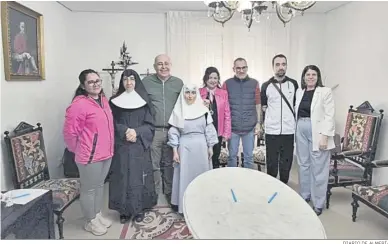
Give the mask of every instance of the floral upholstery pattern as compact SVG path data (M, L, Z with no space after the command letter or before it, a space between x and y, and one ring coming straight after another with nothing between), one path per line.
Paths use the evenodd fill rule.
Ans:
M38 130L33 132L22 135L11 139L11 143L13 156L15 163L16 173L18 182L22 182L32 176L42 172L47 165L47 158L45 153L44 144L42 138L42 132Z
M41 189L52 190L53 198L54 210L60 211L72 201L79 196L80 188L80 184L79 179L53 179L45 180L45 171L48 171L48 166L43 139L43 135L40 129L32 132L11 138L12 155L14 159L17 180L20 185L20 188L37 188Z
M228 160L229 152L227 148L222 147L221 150L219 158L220 164L223 165L221 164L227 165Z
M371 145L373 137L374 131L374 127L376 123L377 117L370 115L353 112L349 112L348 115L345 129L343 147L343 151L360 151L364 152L368 151Z
M374 186L363 186L356 184L355 184L352 189L354 193L355 193L372 204L380 208L386 212L388 213L388 185Z
M52 190L53 196L53 207L55 211L60 211L66 206L73 200L79 196L80 192L80 183L79 179L65 178L67 179L51 179L46 181L42 181L33 187L34 188Z
M337 160L337 170L338 170L336 174L339 178L339 182L349 181L363 179L364 169L359 167L353 163L352 163L345 159L340 159L342 160ZM334 160L331 160L330 167L330 176L329 181L331 184L334 180Z
M266 161L266 147L264 146L257 146L259 147L255 147L253 152L253 156L254 162L259 163L264 163L265 165Z
M254 147L253 156L254 162L259 163L265 163L266 161L266 150L265 146ZM220 164L227 164L228 160L229 152L227 148L221 148L220 157L219 155Z

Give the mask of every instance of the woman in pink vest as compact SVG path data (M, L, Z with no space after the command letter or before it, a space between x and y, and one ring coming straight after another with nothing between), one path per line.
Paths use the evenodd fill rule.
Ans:
M89 69L81 72L79 76L80 85L77 89L71 105L67 108L63 132L65 143L69 151L75 153L75 161L79 170L80 180L80 202L83 213L87 221L84 229L96 235L101 235L105 234L112 223L101 215L101 210L103 203L103 193L104 181L109 171L114 151L114 126L112 112L110 108L109 103L102 90L102 82L97 72Z
M220 89L220 75L218 70L214 67L208 67L205 72L203 79L204 88L200 88L200 93L202 98L207 105L209 109L213 119L213 123L217 131L219 141L220 142L213 147L213 157L212 155L213 168L219 168L220 166L219 158L221 149L221 145L229 139L231 135L231 119L228 95L226 90Z

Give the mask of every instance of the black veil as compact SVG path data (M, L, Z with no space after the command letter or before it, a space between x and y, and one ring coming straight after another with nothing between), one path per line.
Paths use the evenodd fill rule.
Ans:
M139 74L135 71L131 69L128 69L124 71L121 76L118 90L116 94L113 98L117 97L123 93L126 90L124 86L123 81L124 77L129 77L132 75L134 76L135 80L135 86L134 90L146 101L147 105L150 105L150 99L146 90L140 78Z

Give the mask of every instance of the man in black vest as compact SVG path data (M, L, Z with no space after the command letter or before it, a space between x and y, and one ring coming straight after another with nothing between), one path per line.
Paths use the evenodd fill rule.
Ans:
M261 103L265 112L265 118L264 123L265 129L266 155L267 173L273 177L277 177L279 171L281 181L287 184L289 179L289 174L292 166L294 146L295 119L294 117L295 95L298 88L298 83L293 79L286 76L287 64L287 59L282 53L274 57L272 61L274 76L262 85L261 90Z
M237 167L237 155L239 150L240 138L242 141L243 150L244 156L244 167L249 168L253 168L253 152L255 144L255 135L260 132L260 115L261 111L260 100L260 89L258 81L249 77L247 73L248 69L246 60L242 58L237 58L234 62L234 68L235 76L225 81L223 85L223 89L227 90L229 99L231 114L232 135L228 143L229 156L228 161L228 167Z

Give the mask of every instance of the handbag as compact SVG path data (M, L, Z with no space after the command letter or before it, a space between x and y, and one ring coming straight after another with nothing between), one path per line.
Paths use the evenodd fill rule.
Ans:
M293 115L294 119L296 119L296 117L295 113L286 97L285 96L279 88L279 87L272 83L273 85L280 94L283 99L284 100L291 111Z
M63 164L65 178L79 178L79 171L75 161L75 155L72 151L71 153L67 148L65 148L62 160L62 164Z

